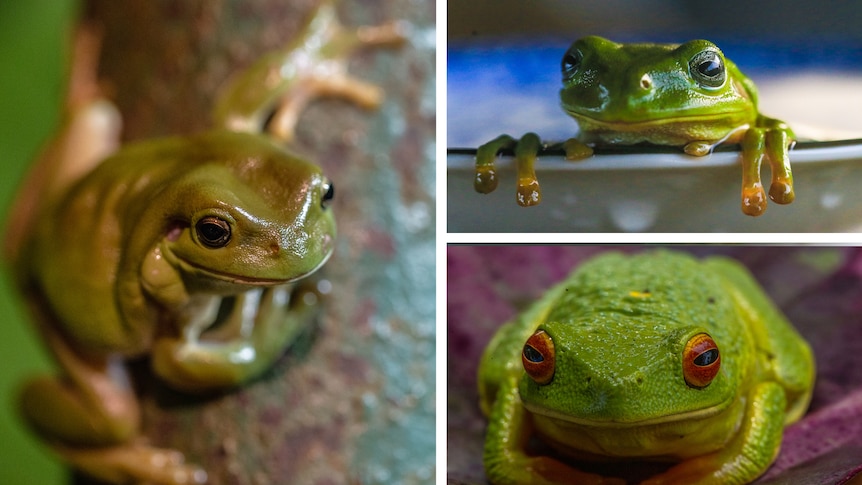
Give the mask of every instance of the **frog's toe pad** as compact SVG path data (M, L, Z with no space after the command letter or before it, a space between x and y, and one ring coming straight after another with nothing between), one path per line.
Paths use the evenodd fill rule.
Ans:
M779 204L790 204L795 198L795 194L791 183L784 181L776 181L771 184L769 194L770 199Z
M753 216L757 216L761 215L765 212L767 205L767 201L765 193L761 185L756 185L756 186L745 188L742 193L742 210L746 215Z

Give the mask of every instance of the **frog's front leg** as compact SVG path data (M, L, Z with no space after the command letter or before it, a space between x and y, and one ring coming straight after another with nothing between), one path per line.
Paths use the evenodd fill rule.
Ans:
M516 199L519 205L526 206L537 205L541 200L541 190L535 172L535 164L541 145L541 141L536 133L527 133L518 141L508 135L503 135L481 146L477 149L474 185L475 190L480 193L489 193L496 189L498 183L495 162L497 155L501 150L514 148L517 174L517 184Z
M745 214L753 216L761 215L766 209L767 202L760 176L762 161L765 156L769 162L771 171L771 183L768 197L779 204L790 204L795 198L792 175L788 152L794 141L794 134L787 125L780 121L760 116L758 126L748 129L743 139L742 146L743 181L742 186L742 209Z
M52 325L43 325L41 331L49 348L66 373L63 377L44 377L32 380L25 385L20 400L22 413L27 421L59 455L76 468L92 476L110 483L150 483L164 485L179 485L205 483L207 476L202 469L184 463L183 455L177 451L152 447L141 441L139 434L140 416L139 407L123 363L118 359L109 359L78 355Z
M783 420L775 419L775 415L783 413L786 406L786 401L783 389L773 381L757 386L751 394L744 420L736 437L715 453L687 460L673 467L661 474L644 481L641 485L685 485L694 483L708 485L726 485L750 483L765 472L772 462L779 449L783 431Z
M184 392L205 392L233 387L248 381L270 368L300 331L307 328L316 313L319 293L303 284L292 290L287 286L251 290L234 297L211 296L206 310L196 313L195 318L185 324L180 338L164 338L157 341L153 353L153 370L171 387ZM217 320L226 313L224 320Z
M517 388L517 377L509 376L502 382L491 410L484 451L484 463L488 481L495 485L542 485L565 484L594 485L625 485L625 480L580 471L556 459L546 456L530 456L526 454L525 448L532 432L533 427L530 415L526 411L520 399Z
M536 205L541 202L541 189L535 171L535 165L538 153L542 147L542 142L536 133L527 133L519 141L508 135L501 135L493 140L480 146L477 150L476 157L474 188L477 192L486 194L496 190L498 183L495 161L497 156L502 150L514 148L517 179L516 199L519 205L526 207ZM574 161L586 158L593 154L593 149L576 139L572 138L559 145L566 152L566 159Z

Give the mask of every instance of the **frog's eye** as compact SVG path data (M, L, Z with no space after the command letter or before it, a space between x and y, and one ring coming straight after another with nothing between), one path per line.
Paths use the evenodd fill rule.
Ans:
M323 194L321 200L321 207L324 209L328 208L330 202L334 197L334 186L333 182L325 181L322 187Z
M561 64L562 73L565 79L571 76L576 73L580 66L583 59L582 53L576 49L571 49L563 56Z
M553 341L549 335L543 330L539 330L529 338L523 348L522 355L522 360L525 371L529 377L539 384L546 384L550 382L553 377L555 369L555 354Z
M683 353L683 372L686 383L691 387L698 388L703 388L709 385L719 372L720 366L720 354L717 346L714 340L706 333L701 333L692 337L686 344Z
M726 72L724 62L721 56L717 51L710 49L706 49L694 55L689 62L689 71L696 82L703 87L709 89L721 87L724 83L726 78Z
M210 248L220 248L225 246L230 241L231 235L231 229L229 224L225 221L217 217L211 216L201 218L196 224L195 228L198 239L201 243Z

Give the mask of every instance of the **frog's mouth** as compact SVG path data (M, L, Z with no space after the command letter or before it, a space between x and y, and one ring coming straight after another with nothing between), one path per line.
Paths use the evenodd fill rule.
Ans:
M524 407L531 413L547 417L559 422L581 427L602 428L634 428L667 424L679 422L692 422L711 418L718 415L727 410L733 401L732 397L717 404L703 408L684 412L631 420L600 419L582 418L570 415L563 412L525 402Z
M322 262L310 270L289 278L262 278L249 276L217 271L194 263L177 256L178 263L183 266L185 272L200 274L207 278L233 284L245 286L256 286L265 287L282 285L294 282L303 278L316 271L328 258L324 258Z
M563 108L567 114L580 122L583 130L586 123L588 131L600 130L630 132L636 132L647 131L659 126L680 125L707 125L714 123L728 124L727 119L744 119L749 113L743 110L709 114L696 114L667 117L646 118L638 120L604 119L569 108ZM733 131L740 128L734 127L728 131Z

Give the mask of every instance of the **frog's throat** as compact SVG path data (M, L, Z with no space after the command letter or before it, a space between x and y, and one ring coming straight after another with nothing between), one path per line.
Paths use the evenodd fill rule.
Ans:
M684 421L693 421L710 418L719 414L727 409L734 402L734 397L732 396L717 404L700 409L679 413L628 421L622 421L610 419L606 420L597 420L580 418L569 415L562 412L523 402L524 407L531 413L570 423L579 426L599 428L616 428L623 429L665 424Z
M733 111L711 114L698 114L648 119L633 121L600 119L569 108L563 107L566 113L577 120L582 129L594 130L598 129L610 131L629 132L638 132L647 131L658 126L680 124L708 124L712 122L725 122L729 119L744 119L749 116L749 111L743 110ZM740 126L734 126L727 131L732 132L738 130ZM739 123L747 127L747 123Z

